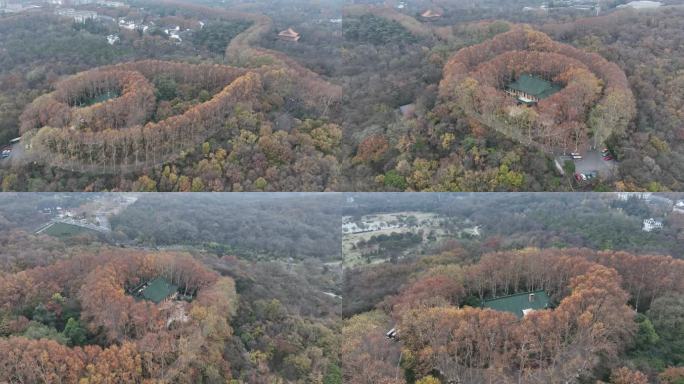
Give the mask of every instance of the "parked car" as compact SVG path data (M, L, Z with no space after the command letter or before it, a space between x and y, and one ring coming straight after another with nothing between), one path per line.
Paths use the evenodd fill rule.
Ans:
M613 160L613 157L609 155L604 155L603 158L603 160L608 161Z
M2 152L0 154L0 158L6 158L10 156L11 152L11 150L9 149L4 149L6 150L2 150Z
M582 159L582 155L581 157L580 153L572 152L574 153L571 153L572 158L575 159Z

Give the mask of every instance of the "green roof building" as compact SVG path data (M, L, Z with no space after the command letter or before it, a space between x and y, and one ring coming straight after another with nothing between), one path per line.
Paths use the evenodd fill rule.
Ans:
M139 298L151 301L157 304L169 298L177 293L178 287L162 277L157 277L146 284L135 292L135 296Z
M540 310L549 308L549 304L550 300L547 294L544 290L540 290L532 292L522 293L482 301L482 308L488 308L499 311L504 311L514 313L518 318L522 318L531 310Z
M511 95L516 97L522 102L529 104L534 103L551 95L561 90L561 86L532 75L524 74L513 82L506 86L506 92Z

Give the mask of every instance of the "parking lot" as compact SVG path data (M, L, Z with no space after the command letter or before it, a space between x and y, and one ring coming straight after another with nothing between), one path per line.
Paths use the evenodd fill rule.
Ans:
M4 149L10 149L11 151L8 157L0 158L0 167L9 167L13 165L18 165L24 158L25 152L24 145L20 142L12 144L9 144L2 147L4 151Z
M599 176L604 179L612 177L616 171L617 163L613 160L605 161L600 151L588 151L581 154L583 158L581 159L575 160L575 173L581 173L586 174L594 171L598 172Z

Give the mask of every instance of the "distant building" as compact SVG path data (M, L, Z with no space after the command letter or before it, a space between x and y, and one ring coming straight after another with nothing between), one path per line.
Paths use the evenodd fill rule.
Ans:
M624 8L643 9L647 9L661 7L662 3L658 1L649 1L645 0L643 1L632 1L626 4L622 4L617 6L617 8Z
M403 118L408 119L415 117L415 111L416 109L415 104L407 104L399 107L399 111Z
M299 33L295 31L291 28L287 28L289 29L282 31L278 34L278 38L282 40L297 42L300 38L301 37Z
M616 194L619 201L626 201L631 198L636 198L645 200L652 194L649 192L620 192Z
M38 5L25 5L21 3L12 3L6 2L4 8L0 7L1 10L2 8L3 13L18 13L31 10L38 9L41 7Z
M177 295L178 287L162 277L158 277L135 288L132 293L136 298L141 299L148 300L158 304L168 300L174 299Z
M98 2L97 0L97 4L106 7L115 8L124 7L126 4L122 2L118 1L99 0Z
M673 207L673 211L677 213L684 213L684 200L678 200Z
M386 222L382 221L375 222L371 221L365 222L360 222L360 225L355 222L347 222L343 223L342 228L343 233L355 234L358 233L372 232L376 231L400 228L405 225L394 224L390 224Z
M116 42L120 41L120 39L118 35L112 34L107 36L107 42L111 45L115 44Z
M84 23L88 20L93 20L97 18L97 13L93 11L78 11L74 9L70 8L60 8L55 11L55 14L65 17L72 18L75 22L80 23Z
M177 42L182 42L182 38L180 36L180 27L178 26L173 27L175 28L169 29L165 29L164 31L169 37L169 39L174 40Z
M119 22L119 27L122 28L129 30L135 30L137 27L136 23L133 21L126 20L124 19L120 19Z
M431 9L429 9L425 11L420 15L423 20L428 21L434 21L439 19L442 17L442 13L438 11L434 11Z
M516 98L521 102L527 104L533 104L559 91L561 87L548 81L532 75L524 74L517 79L506 86L506 93Z
M663 228L663 224L662 219L648 218L650 219L644 219L643 221L643 225L642 230L646 232L650 232L658 229L662 229Z
M515 294L507 296L486 300L482 302L482 307L492 309L497 311L510 312L521 318L536 310L548 309L550 300L547 294L544 290L538 290L532 292Z

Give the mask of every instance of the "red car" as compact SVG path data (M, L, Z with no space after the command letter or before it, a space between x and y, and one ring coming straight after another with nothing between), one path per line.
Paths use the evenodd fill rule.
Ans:
M607 155L603 157L603 160L608 161L613 160L612 156L608 155Z

